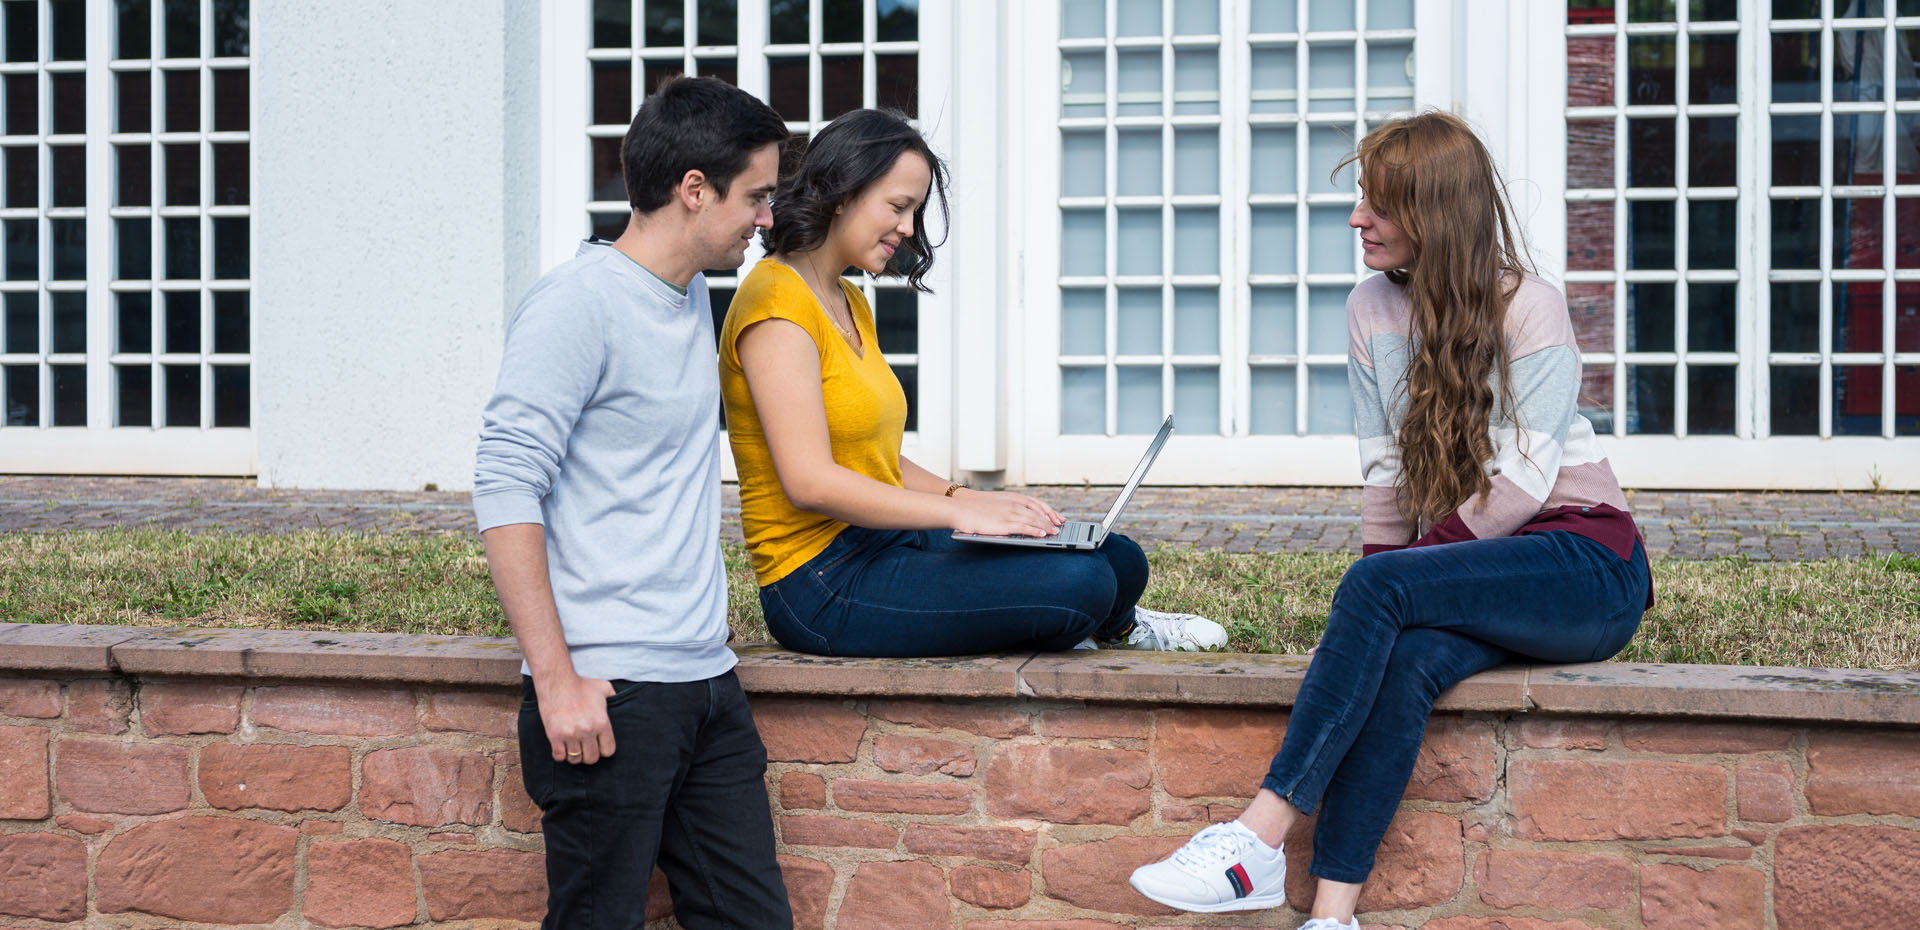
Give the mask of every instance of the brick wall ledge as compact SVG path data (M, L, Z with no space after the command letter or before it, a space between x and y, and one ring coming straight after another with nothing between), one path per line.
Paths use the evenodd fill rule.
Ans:
M1096 652L929 659L851 659L802 655L764 644L737 644L741 680L749 692L765 694L1082 700L1099 703L1289 707L1305 672L1307 657L1286 655ZM0 672L116 673L131 676L352 681L441 686L513 687L518 684L520 655L511 638L279 630L170 628L0 623ZM1441 710L1818 721L1920 726L1920 671L1613 663L1574 665L1509 665L1473 676L1441 696Z

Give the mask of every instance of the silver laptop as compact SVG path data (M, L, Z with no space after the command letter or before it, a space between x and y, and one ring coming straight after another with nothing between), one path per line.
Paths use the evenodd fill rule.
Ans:
M1057 535L1045 537L1019 535L999 536L953 532L952 539L974 542L1007 545L1072 549L1093 549L1099 547L1112 529L1173 431L1173 418L1170 414L1165 419L1144 455L1102 521L1097 523L1084 521L1069 521L1060 526Z

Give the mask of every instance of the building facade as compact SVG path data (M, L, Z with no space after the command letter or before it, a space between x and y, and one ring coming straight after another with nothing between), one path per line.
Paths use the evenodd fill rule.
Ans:
M1643 487L1920 488L1920 0L1475 0L554 0L493 0L445 7L378 0L0 0L0 188L5 267L0 340L0 472L257 475L269 487L465 488L479 415L517 296L588 234L613 235L624 221L617 142L643 94L672 73L713 74L763 97L803 136L858 105L905 110L949 159L955 183L931 295L867 281L885 351L913 402L906 454L924 465L1016 484L1121 480L1164 413L1180 427L1153 474L1158 483L1349 484L1358 479L1345 378L1344 295L1365 273L1346 218L1357 197L1352 171L1331 171L1371 124L1420 107L1456 111L1475 123L1499 160L1540 272L1565 286L1584 358L1583 400L1625 483ZM718 313L738 278L710 275Z

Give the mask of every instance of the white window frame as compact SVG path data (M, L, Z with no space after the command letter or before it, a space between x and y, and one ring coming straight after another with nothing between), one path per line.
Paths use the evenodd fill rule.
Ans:
M542 121L545 192L541 222L543 271L572 258L585 233L592 156L585 128L591 124L591 93L588 51L591 41L591 0L564 0L542 5L547 91ZM905 435L901 455L939 474L954 469L954 269L957 254L992 250L989 242L963 247L966 238L957 227L926 282L934 291L918 297L918 353L889 356L889 361L917 367L916 430ZM936 152L951 153L958 142L952 106L958 80L950 31L966 27L956 0L920 0L918 43L879 43L878 52L911 49L919 54L918 122ZM768 45L768 0L738 0L738 37L735 46L688 48L689 58L734 48L739 86L765 99L768 79L767 53L810 54L812 120L788 122L795 133L816 131L827 122L816 118L820 91L819 51L853 51L853 45L818 43L821 0L811 0L810 23L815 41L804 45ZM866 37L860 45L865 57L865 95L874 93L874 0L864 0ZM730 448L723 441L723 480L738 480ZM741 276L763 256L756 238L742 266ZM936 229L942 220L935 204L926 218ZM692 23L693 0L689 0L687 22ZM874 285L862 281L870 295Z
M39 62L0 65L1 73L86 73L86 207L47 207L51 160L40 158L40 207L0 210L4 218L85 218L86 228L87 347L84 356L50 355L50 317L42 300L41 354L0 357L10 363L84 363L87 368L87 426L81 427L0 427L0 473L191 475L249 475L257 473L257 447L253 427L123 427L113 425L114 363L154 363L154 423L160 423L165 388L159 361L200 365L200 422L212 420L212 364L244 364L250 369L249 424L257 422L259 409L252 353L213 354L212 300L201 300L201 352L176 355L114 352L116 290L251 290L250 280L211 281L214 256L211 220L216 217L251 217L251 206L212 206L212 142L249 142L258 111L249 93L248 132L211 132L214 63L251 67L251 58L213 58L212 0L199 0L201 50L210 54L194 59L114 60L116 16L113 0L86 0L86 57L84 62L49 63L51 23L48 0L38 0ZM114 286L115 218L156 216L198 218L201 236L199 277ZM200 204L190 207L164 207L164 167L157 151L152 163L151 207L115 207L115 143L189 142L199 144ZM162 64L190 61L198 63L200 130L164 133ZM151 133L116 134L113 124L117 104L114 74L145 67L155 75L149 94ZM164 51L164 4L154 2L149 11L150 51ZM41 93L37 144L46 142L51 119L49 94ZM161 339L164 301L155 300L153 335ZM162 273L162 236L152 242L154 274ZM40 264L45 269L51 241L42 222ZM52 379L43 366L40 389L43 405L49 400ZM27 282L9 282L1 290L26 290Z

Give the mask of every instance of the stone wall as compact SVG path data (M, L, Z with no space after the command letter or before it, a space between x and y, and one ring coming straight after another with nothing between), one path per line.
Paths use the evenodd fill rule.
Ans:
M513 736L518 659L509 642L479 639L0 625L0 926L62 927L515 925L539 920L545 900L538 813L522 791ZM1905 926L1920 907L1920 673L1615 665L1496 669L1445 695L1362 904L1367 927L1413 930L1803 930L1831 926ZM1200 824L1234 815L1278 746L1305 661L1297 657L1132 655L1012 656L946 661L828 660L745 646L741 668L770 757L769 794L798 927L846 930L1100 930L1172 926L1295 927L1303 917L1289 910L1206 918L1161 909L1125 887L1128 871L1173 849ZM1308 904L1309 825L1289 840L1292 903ZM650 917L670 911L661 892Z

